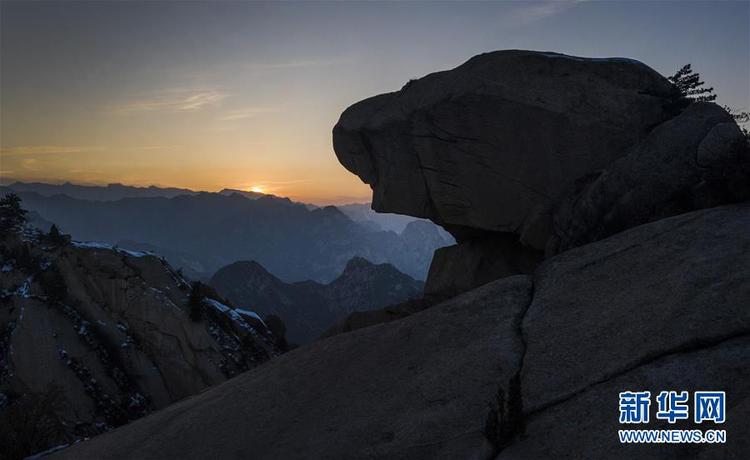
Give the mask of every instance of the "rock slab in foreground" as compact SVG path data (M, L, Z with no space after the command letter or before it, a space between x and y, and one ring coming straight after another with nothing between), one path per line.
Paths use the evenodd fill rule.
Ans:
M518 323L530 300L531 283L525 275L501 280L399 321L342 334L295 350L270 363L168 408L143 420L61 452L59 458L95 458L99 459L228 458L250 456L255 459L364 458L488 458L496 450L484 435L486 420L498 393L517 373L523 348L518 332Z
M745 440L750 434L747 421L750 396L750 203L692 212L637 227L604 240L566 252L544 262L534 275L534 298L521 326L527 345L521 377L527 436L501 455L500 459L541 458L554 451L556 458L691 458L701 449L706 458L749 458ZM629 390L651 390L653 411L656 406L655 397L661 390L720 390L728 392L728 427L705 424L699 427L687 422L671 425L653 420L648 426L624 426L618 425L618 392ZM643 449L620 446L616 430L626 428L669 429L728 429L728 444L682 447L653 445Z
M373 188L373 210L429 218L452 232L460 240L482 231L519 233L525 243L542 250L549 235L549 209L575 180L610 164L646 137L653 127L676 115L679 93L667 80L645 64L629 59L590 59L543 52L510 50L481 54L452 70L434 73L408 83L400 91L372 97L347 108L333 130L333 146L340 162Z

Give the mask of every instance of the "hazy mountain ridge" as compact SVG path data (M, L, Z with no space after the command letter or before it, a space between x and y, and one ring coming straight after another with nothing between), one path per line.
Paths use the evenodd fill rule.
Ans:
M235 305L247 306L262 316L273 314L279 316L287 326L287 338L293 343L305 343L319 336L324 330L353 312L382 307L422 296L424 283L400 272L392 264L374 264L361 257L355 257L349 261L341 275L328 284L306 281L294 283L285 283L269 272L260 264L254 261L242 261L231 264L217 271L208 283Z
M337 205L335 206L354 221L376 230L393 231L397 233L402 233L410 222L426 222L431 223L428 220L420 219L410 216L390 213L379 213L373 210L370 203L351 203L349 204ZM441 235L452 243L452 237L446 231Z
M126 198L164 197L169 198L181 195L192 195L200 193L186 188L164 187L151 186L145 187L130 186L118 183L109 184L105 186L91 185L81 185L68 182L60 184L54 184L39 182L30 182L14 181L3 185L17 192L35 192L43 196L66 195L72 198L97 201L114 201Z
M36 192L25 192L14 189L21 197L25 208L38 213L41 218L58 224L61 229L78 240L99 241L114 243L125 241L132 245L147 245L164 249L166 258L177 267L183 267L197 277L204 277L223 266L239 260L256 260L285 281L314 280L324 282L334 279L352 257L361 256L377 263L388 262L416 279L425 279L434 248L450 244L440 236L436 226L432 225L432 239L436 247L423 248L417 255L402 235L392 232L374 230L354 222L335 207L308 209L306 205L270 195L249 199L237 193L227 195L203 192L190 195L178 195L170 198L160 197L123 198L115 201L95 201L78 199L60 194L45 196Z

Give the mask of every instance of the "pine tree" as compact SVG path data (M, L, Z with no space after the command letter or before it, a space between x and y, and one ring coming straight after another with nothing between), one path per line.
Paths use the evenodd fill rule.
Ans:
M1 198L0 199L0 229L4 232L18 232L22 228L26 221L26 213L28 212L21 207L21 200L19 196L14 193L10 193Z
M285 336L286 332L286 327L282 319L278 316L274 314L269 314L271 315L267 315L264 321L267 327L270 331L276 340L277 346L283 351L288 351L289 347Z
M58 227L54 223L50 229L47 235L47 240L53 245L57 246L61 246L66 244L68 239L63 233L59 231Z
M36 257L32 254L29 243L25 242L17 246L13 252L13 257L15 261L16 266L28 270L35 270L38 265L38 261Z
M203 300L204 296L203 294L202 283L196 281L192 283L190 293L188 299L188 312L191 320L197 322L203 320Z
M722 107L733 117L735 121L740 127L742 131L746 138L750 141L750 130L748 130L747 126L750 121L750 112L744 111L737 111L729 106L725 106Z
M700 80L700 74L693 71L690 64L686 64L673 75L668 78L678 89L684 97L691 99L697 102L711 102L715 100L717 95L713 93L713 87L706 88L702 86L706 83Z
M55 241L60 239L61 235L61 234L59 230L55 224L53 224L50 229L48 235L51 240Z

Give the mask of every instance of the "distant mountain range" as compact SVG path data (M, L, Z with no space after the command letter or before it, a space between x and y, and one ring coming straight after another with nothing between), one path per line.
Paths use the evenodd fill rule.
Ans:
M165 188L153 186L143 187L129 186L117 183L100 186L80 185L67 182L60 184L53 184L37 182L24 182L16 181L5 185L17 192L35 192L44 196L52 196L60 194L79 199L97 201L113 201L125 198L165 197L169 198L181 195L193 195L199 193L188 189L178 188Z
M424 280L435 249L453 243L448 235L431 222L411 218L399 233L382 228L395 228L387 219L367 218L362 205L343 206L347 211L361 217L352 219L336 207L316 207L275 196L227 189L218 193L196 192L184 189L151 187L143 188L112 184L106 187L15 182L0 189L0 194L12 190L21 196L25 208L34 212L34 220L46 226L53 222L77 240L104 242L135 250L148 250L160 254L191 278L206 279L219 268L240 260L255 260L286 282L305 281L329 282L341 273L350 259L357 255L375 263L391 263L399 270L417 279Z
M423 282L415 280L411 277L400 272L392 264L374 264L360 257L355 257L348 262L342 274L326 285L312 281L285 283L270 273L258 263L253 261L235 262L217 271L209 281L209 285L236 306L250 308L263 317L272 314L279 316L286 325L286 337L292 343L306 343L319 336L324 330L353 312L374 309L422 296Z
M426 220L404 215L385 213L378 213L372 210L370 203L353 203L351 204L337 205L336 207L354 221L366 226L374 230L378 230L393 231L397 233L402 233L408 224L415 221L430 222ZM453 241L452 236L441 228L437 227L446 240Z

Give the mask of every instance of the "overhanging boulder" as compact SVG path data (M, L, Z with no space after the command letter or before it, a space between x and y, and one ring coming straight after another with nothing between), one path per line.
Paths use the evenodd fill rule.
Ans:
M555 53L512 50L481 54L452 70L434 73L410 82L399 91L369 98L346 109L333 130L333 145L340 162L373 188L373 209L428 218L445 227L460 240L485 232L512 232L520 235L523 242L542 250L550 233L550 210L566 187L582 176L605 167L643 140L655 126L676 115L680 103L677 89L655 71L639 61L618 58L606 59L579 58Z

